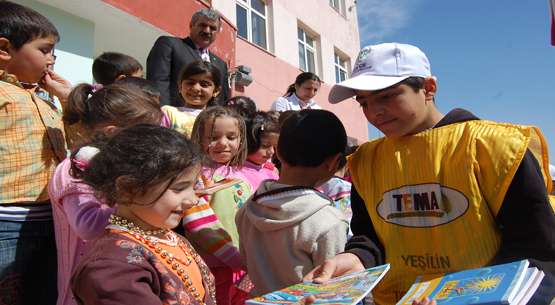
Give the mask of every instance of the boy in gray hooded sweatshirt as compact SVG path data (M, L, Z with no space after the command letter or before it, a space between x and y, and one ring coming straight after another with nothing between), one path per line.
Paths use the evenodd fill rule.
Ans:
M347 142L346 132L341 122L333 113L323 110L303 110L295 113L286 119L282 127L277 149L277 155L283 164L279 180L263 180L256 192L237 213L236 222L240 239L240 251L254 288L249 292L252 298L299 283L305 275L328 258L342 252L347 239L348 221L340 211L332 206L334 200L315 189L333 177Z

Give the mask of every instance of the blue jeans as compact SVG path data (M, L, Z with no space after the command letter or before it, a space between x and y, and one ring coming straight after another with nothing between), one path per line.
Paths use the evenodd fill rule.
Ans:
M53 220L42 221L13 222L0 220L0 305L15 304L56 304L57 298L57 255Z

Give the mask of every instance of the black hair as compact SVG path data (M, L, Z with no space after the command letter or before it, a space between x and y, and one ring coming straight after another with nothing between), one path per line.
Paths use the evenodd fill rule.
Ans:
M309 72L303 72L296 77L295 83L291 84L288 88L286 93L284 97L292 96L291 95L296 92L295 85L300 86L305 82L311 80L317 82L321 85L321 81L320 79L316 74Z
M181 83L189 77L194 75L201 74L210 74L211 79L214 84L216 89L221 86L222 82L222 73L218 67L212 63L199 60L190 63L183 67L179 74L178 80L178 84L177 93L175 99L175 104L181 98L183 98L180 93ZM216 102L217 97L213 97L207 102L206 107L209 107L217 105ZM185 104L187 102L184 100Z
M113 85L121 85L130 87L138 89L152 98L159 103L161 96L160 91L156 85L151 81L145 78L137 77L129 76L131 77L125 77L120 79L116 81Z
M86 146L95 147L99 150L89 161L85 170L78 168L74 161L71 165L71 174L93 189L95 197L110 206L117 204L134 205L133 198L138 195L144 195L153 187L163 183L167 186L163 190L152 203L157 200L180 174L195 164L202 165L210 161L197 145L180 133L171 129L159 126L146 124L139 124L122 129L116 132L111 136L105 133L97 133ZM77 154L83 147L72 151L71 160L75 159Z
M423 83L425 79L424 77L412 76L401 81L401 83L407 84L409 86L416 92L420 89L422 88Z
M116 52L105 52L96 58L93 63L92 68L93 78L99 83L105 86L113 84L120 75L123 75L129 77L140 70L143 70L143 66L134 58L128 55Z
M262 143L262 139L265 133L275 133L279 134L280 132L279 124L277 122L272 116L265 112L254 112L243 117L245 121L247 133L247 138L248 154L254 153L260 149Z
M33 40L46 37L53 35L57 43L60 38L60 36L55 26L47 18L31 8L9 1L0 1L0 37L5 38L10 41L10 42L17 51L19 49L25 44Z
M89 84L80 84L71 91L65 105L62 118L65 123L72 125L81 121L90 131L101 125L115 125L121 127L142 123L159 124L163 117L159 104L147 95L138 89L126 86L112 86L96 90L97 87Z
M246 115L258 111L258 108L254 100L246 96L235 96L229 100L227 104L227 108L231 109L239 114L244 117Z
M287 118L281 127L281 131L278 143L278 148L279 156L282 162L294 167L300 166L305 167L316 167L321 165L330 157L338 153L343 153L347 144L347 137L345 129L340 120L331 112L324 110L305 109L294 113Z
M210 20L219 20L219 24L218 31L221 27L222 22L220 14L214 10L206 8L198 10L194 13L190 22L194 25L197 21L200 16L202 16L207 19Z
M280 113L280 115L278 121L279 125L282 126L285 121L290 115L294 114L297 110L287 110L285 111Z

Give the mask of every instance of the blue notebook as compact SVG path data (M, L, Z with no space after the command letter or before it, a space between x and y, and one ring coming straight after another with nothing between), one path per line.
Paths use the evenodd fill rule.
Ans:
M516 262L463 271L440 274L420 275L407 293L396 305L410 305L414 299L420 300L425 296L436 300L437 304L511 304L523 282L529 264L528 259Z

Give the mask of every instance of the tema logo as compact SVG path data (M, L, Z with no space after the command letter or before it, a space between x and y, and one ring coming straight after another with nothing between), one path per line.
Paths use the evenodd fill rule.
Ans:
M463 215L467 210L469 206L468 199L459 191L436 184L423 184L417 185L404 186L400 188L391 190L384 193L382 201L378 204L377 209L378 214L387 222L403 226L412 227L432 227L448 223Z
M358 56L357 58L357 62L361 62L362 61L367 57L369 52L366 50L364 49L360 51Z

